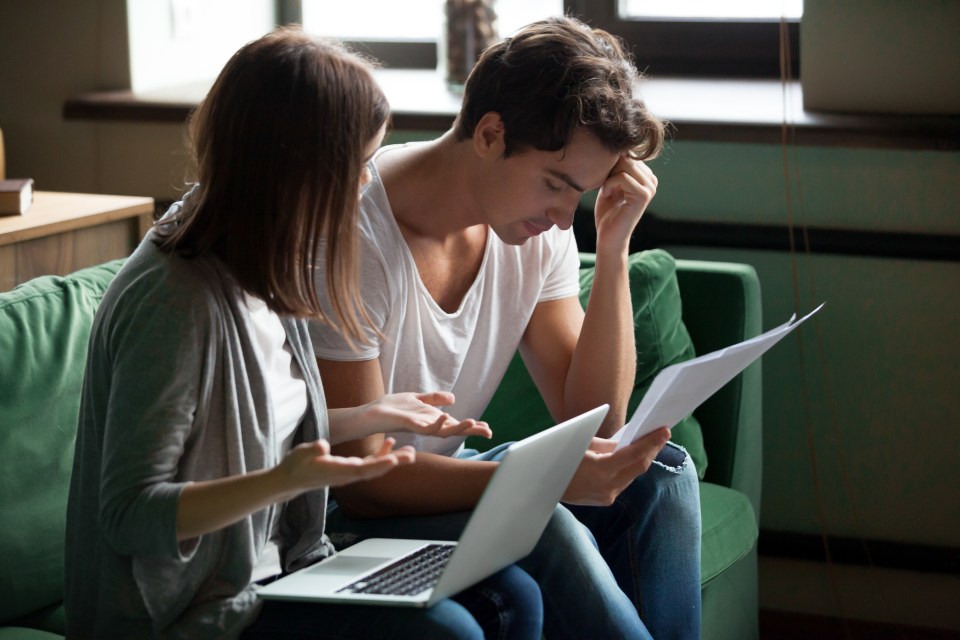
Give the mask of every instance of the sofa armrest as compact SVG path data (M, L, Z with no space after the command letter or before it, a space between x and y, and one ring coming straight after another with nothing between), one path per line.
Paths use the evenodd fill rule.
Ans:
M762 395L761 362L757 361L705 402L694 413L701 425L709 463L704 480L732 488L748 495L759 522L762 472ZM682 316L698 354L705 354L760 334L762 326L761 297L759 279L753 267L745 264L705 261L677 260L677 275L683 308Z

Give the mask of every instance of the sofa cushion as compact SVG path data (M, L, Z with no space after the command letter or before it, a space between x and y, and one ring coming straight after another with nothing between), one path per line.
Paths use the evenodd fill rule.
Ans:
M758 538L757 520L750 500L742 493L724 486L701 481L700 490L702 528L701 545L701 583L705 585L750 552Z
M8 627L6 628L0 628L0 640L62 640L63 636L59 634L56 634L41 630L21 627Z
M62 600L65 515L88 338L93 317L107 285L119 269L122 261L115 261L63 277L43 276L0 295L0 479L0 568L0 594L0 622L12 620Z
M666 251L655 249L632 254L629 258L629 275L634 317L634 329L638 359L633 391L628 404L628 416L633 412L658 372L668 365L690 359L695 355L692 341L682 320L682 307L676 276L674 258ZM554 423L518 353L511 363L499 388L483 416L494 428L494 441L471 440L468 445L484 448L506 441L520 439L550 426ZM701 480L708 464L699 423L693 416L687 416L672 429L672 440L688 449ZM594 275L592 254L581 254L580 301L586 307Z

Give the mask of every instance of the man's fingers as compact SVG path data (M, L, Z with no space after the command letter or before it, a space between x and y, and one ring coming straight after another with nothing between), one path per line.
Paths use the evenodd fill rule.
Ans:
M590 443L589 450L599 453L611 453L616 450L617 441L605 438L594 437Z
M620 173L615 175L611 175L603 186L605 195L617 199L613 201L625 200L629 202L639 200L646 205L656 194L656 185L648 180L640 179L630 174Z
M658 180L651 168L641 161L631 159L627 156L622 156L603 185L601 196L613 203L619 202L623 200L631 200L630 195L633 194L639 197L645 205L655 196L658 184Z
M618 174L625 174L631 176L639 182L644 183L651 183L656 188L658 181L656 175L650 167L645 162L631 158L627 155L622 155L612 171L611 176Z
M660 427L627 446L620 449L610 457L619 459L623 466L627 466L640 463L646 469L662 448L669 441L671 432L667 427Z
M671 431L667 426L662 426L652 431L638 440L641 441L648 441L652 444L658 444L660 448L667 443L671 437Z

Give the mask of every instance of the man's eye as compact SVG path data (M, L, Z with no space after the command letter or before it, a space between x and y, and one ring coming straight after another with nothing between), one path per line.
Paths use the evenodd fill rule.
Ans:
M549 190L554 192L558 192L562 191L563 186L554 183L548 180L544 182Z

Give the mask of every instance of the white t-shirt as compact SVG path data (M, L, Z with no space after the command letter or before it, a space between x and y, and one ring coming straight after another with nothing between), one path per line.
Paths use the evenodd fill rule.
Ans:
M519 246L506 245L491 230L478 275L457 310L449 314L439 307L425 287L395 219L375 165L371 161L372 181L365 187L361 202L360 277L361 293L371 320L385 339L368 330L366 342L353 352L334 328L320 322L310 322L310 334L317 357L340 361L362 361L379 357L385 388L388 393L411 391L452 391L456 398L455 406L444 408L459 419L479 418L491 399L517 349L536 303L579 295L579 259L573 232L553 228ZM412 444L417 450L452 455L462 446L463 438L422 437L407 433L393 433L399 444ZM319 268L317 280L321 300L325 298L324 273Z
M252 332L260 359L275 428L275 440L278 460L283 458L291 448L297 429L307 410L307 393L302 373L286 340L286 335L278 315L269 309L264 301L256 297L243 293L242 303L249 313ZM279 522L275 519L271 526L271 535L252 573L252 580L255 581L281 573L280 549L274 539Z
M244 293L242 302L248 311L259 355L262 359L263 373L272 409L278 453L280 459L290 450L297 428L307 409L306 387L302 373L286 341L286 335L278 315L269 309L263 300Z

